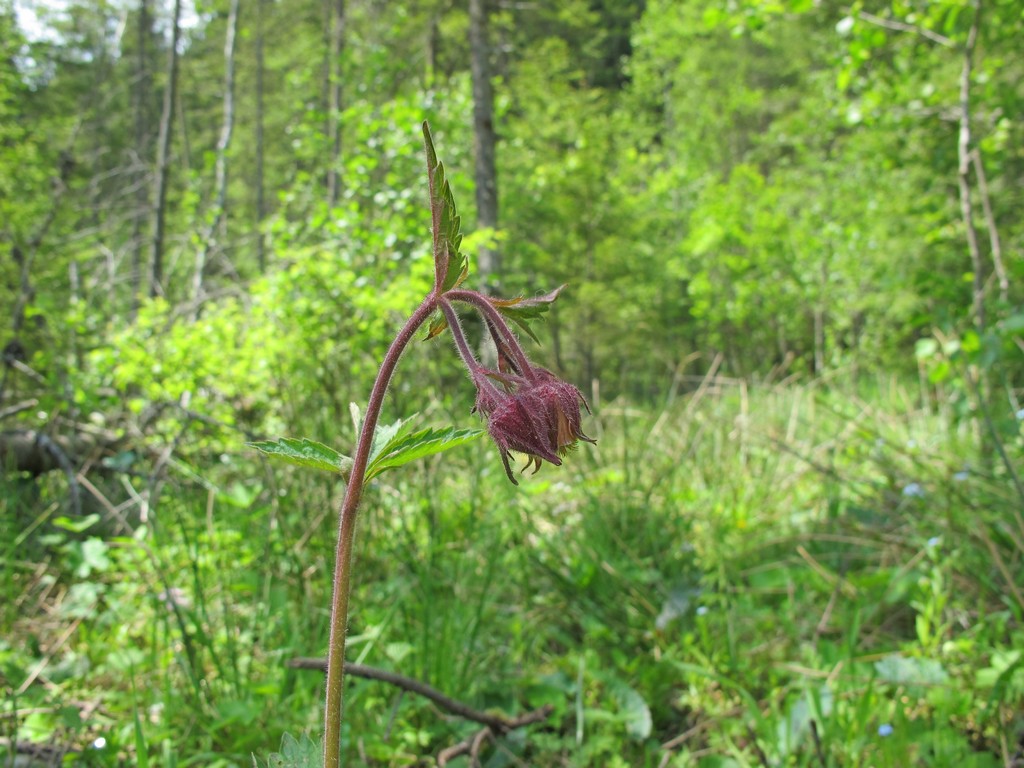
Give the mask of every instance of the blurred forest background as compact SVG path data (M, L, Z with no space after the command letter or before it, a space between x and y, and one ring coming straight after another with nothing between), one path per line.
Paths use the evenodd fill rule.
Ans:
M96 765L241 766L278 748L283 732L318 731L323 676L287 662L324 652L339 480L264 460L244 443L284 435L313 438L348 453L354 436L349 403L363 404L388 340L430 287L432 268L420 121L429 119L460 208L474 286L525 297L569 284L539 332L535 357L581 388L594 410L583 429L600 440L513 488L486 442L386 475L369 489L359 535L349 658L426 681L459 700L514 716L550 704L549 718L488 743L478 758L486 766L1024 766L1024 505L1021 376L1024 371L1024 5L1018 0L720 0L404 1L362 0L0 0L0 527L0 759ZM427 765L481 727L383 682L352 679L347 697L346 750L351 765ZM433 340L406 354L383 416L476 427L471 391L447 341Z

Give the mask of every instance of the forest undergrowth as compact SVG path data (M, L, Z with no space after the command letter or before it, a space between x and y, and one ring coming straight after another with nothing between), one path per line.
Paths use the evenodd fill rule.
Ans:
M683 383L688 390L655 408L591 396L594 415L585 426L598 445L511 487L491 448L480 443L374 481L368 490L358 543L348 660L418 680L477 710L515 717L547 706L543 720L477 744L482 766L1010 766L1020 759L1024 670L1020 569L1024 539L1020 500L979 419L964 419L947 394L928 385L880 378L855 389L839 380L757 384L710 375ZM173 456L157 494L144 493L154 478L108 466L77 517L68 511L66 482L57 473L41 484L7 478L0 499L3 536L0 662L5 694L0 719L0 765L15 764L11 743L34 743L38 762L106 766L244 766L279 743L282 734L316 730L322 707L322 672L293 666L295 659L323 654L339 482L263 462L237 435L203 436ZM375 679L351 678L345 727L347 765L434 765L447 750L481 733L481 724L453 715L422 696ZM1000 447L1016 462L1022 453L1020 436Z

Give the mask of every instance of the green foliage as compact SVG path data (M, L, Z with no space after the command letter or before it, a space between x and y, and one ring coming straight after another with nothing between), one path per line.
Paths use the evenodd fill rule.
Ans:
M1022 705L1019 603L999 566L1021 556L1011 530L1017 501L1008 478L986 471L981 444L946 402L881 379L874 390L827 392L814 387L753 388L720 380L658 412L616 402L600 408L594 426L601 451L581 453L557 473L544 470L517 491L504 484L493 456L463 451L376 477L361 530L350 659L414 676L480 708L516 712L553 703L556 713L544 724L502 739L498 748L531 765L635 765L649 759L705 766L728 754L739 764L758 764L754 743L772 760L817 766L812 720L827 760L896 767L914 759L979 766L998 765L1000 739L1014 737L1012 714ZM286 659L317 652L327 637L318 610L329 588L321 566L333 551L333 530L308 509L330 510L336 483L327 474L274 470L276 485L239 507L207 489L257 472L239 441L230 463L178 478L158 506L156 521L128 537L71 519L3 549L6 594L33 594L34 572L15 564L47 560L54 614L80 626L45 667L52 688L31 687L17 698L17 707L56 711L87 693L103 702L102 712L24 719L22 737L108 743L97 762L145 749L150 765L172 766L186 755L210 765L245 765L283 732L319 727L320 676L287 668ZM347 754L360 765L359 751L386 765L409 764L473 734L476 726L440 718L432 706L381 683L357 679L350 684ZM4 676L18 684L44 659L48 630L10 619L15 639L0 648ZM382 447L419 432L405 421L379 433ZM4 523L17 513L13 493L5 493ZM697 728L670 750L661 746ZM118 682L135 679L134 695Z
M439 428L428 428L413 432L410 425L411 419L397 422L385 427L378 427L374 437L374 441L366 474L366 480L369 481L387 470L398 467L420 458L441 453L473 441L482 435L483 431L475 429Z
M551 719L497 740L491 762L545 766L999 765L1011 762L1023 705L1021 337L1024 135L1019 3L983 4L970 84L973 163L968 174L981 257L984 322L972 315L973 272L956 185L960 78L975 8L962 2L905 2L877 8L794 2L586 2L491 5L501 229L474 232L472 101L464 6L438 3L347 3L339 159L326 136L324 3L244 3L226 216L211 253L202 302L192 303L195 249L210 219L227 4L207 3L184 35L167 220L166 295L146 301L154 151L167 45L165 9L139 34L138 4L76 3L48 15L58 35L35 40L0 3L0 309L25 353L4 358L3 432L90 438L68 473L4 473L0 488L0 661L6 736L76 747L67 763L246 766L289 732L319 727L321 679L286 662L322 650L341 454L333 452L399 323L433 285L416 129L428 117L447 162L428 149L437 226L451 263L443 285L471 284L466 267L483 243L501 252L503 290L524 298L497 307L524 333L542 315L551 339L546 365L587 387L600 443L557 474L543 470L512 493L489 451L451 451L442 461L411 462L476 439L477 430L416 429L406 416L420 411L433 423L463 423L471 406L462 375L427 344L411 345L386 405L401 420L380 429L357 556L367 575L356 587L351 658L412 675L479 707L513 713L553 704ZM475 733L478 729L377 681L350 681L349 763L410 766ZM256 11L263 12L264 215L256 215ZM310 741L284 738L280 760L320 755ZM344 182L336 206L327 204L323 180L332 161ZM556 310L544 290L572 285ZM245 442L286 459L266 463ZM701 380L712 359L722 376Z
M285 734L282 738L281 751L270 755L264 763L254 757L253 764L255 768L319 768L323 763L321 746L305 734L297 740L289 734Z
M528 298L518 297L514 299L502 300L496 300L492 302L503 315L511 320L525 333L539 344L539 340L531 328L528 321L543 317L548 311L561 292L567 286L563 285L545 295Z
M345 456L322 444L307 438L298 439L292 438L280 438L275 441L259 441L247 443L247 445L267 455L274 456L296 465L338 473L347 476L351 470L352 460Z
M442 291L450 290L463 282L468 275L468 260L460 250L462 242L461 219L457 211L450 185L445 176L444 166L437 158L428 124L424 122L422 127L425 144L429 182L430 205L433 223L435 248L434 260L438 264L439 280Z

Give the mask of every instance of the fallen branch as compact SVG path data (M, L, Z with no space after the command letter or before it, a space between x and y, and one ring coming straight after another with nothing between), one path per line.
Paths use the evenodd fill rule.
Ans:
M30 409L38 405L39 400L32 398L12 405L6 408L0 409L0 420L4 419Z
M504 715L479 711L463 703L449 697L425 683L396 673L356 663L346 663L345 667L346 673L358 677L384 682L422 696L448 712L468 720L480 723L499 734L534 723L542 721L550 715L553 708L546 706L515 718L510 718ZM289 661L288 665L294 668L326 671L327 661L323 658L298 657Z
M490 727L484 727L474 735L459 743L443 750L437 756L437 765L442 768L447 765L448 761L462 755L469 754L472 768L479 767L479 753L484 743L493 737Z
M18 765L25 764L47 768L63 765L66 756L78 753L77 749L58 745L15 740L7 737L0 737L0 746L11 752L11 765Z
M50 436L38 430L26 429L16 429L0 432L0 471L25 472L35 477L54 470L61 470L67 473L75 464L79 464L98 454L108 454L117 449L117 443L108 443L101 437L83 432L66 435Z

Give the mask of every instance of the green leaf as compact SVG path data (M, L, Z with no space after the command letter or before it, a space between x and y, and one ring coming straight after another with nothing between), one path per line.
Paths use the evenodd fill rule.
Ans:
M607 680L611 692L615 699L621 715L625 723L626 731L631 738L638 740L644 740L650 736L652 729L652 716L647 703L641 694L624 682L616 678Z
M100 520L100 515L96 513L92 513L79 520L73 520L65 516L60 516L53 521L54 526L76 533L82 533Z
M1002 321L999 325L1002 330L1009 333L1021 333L1024 329L1024 314L1016 314L1008 317Z
M891 654L874 663L875 672L883 681L899 685L942 685L949 681L949 675L937 660L906 657L899 654Z
M388 446L411 432L412 428L412 423L418 414L413 414L410 418L397 420L391 424L376 426L372 442L368 467L372 468L373 464Z
M107 556L108 546L103 540L95 537L90 537L83 542L80 549L81 557L81 562L76 569L76 575L82 578L86 578L94 571L101 573L109 569L111 563Z
M754 720L760 726L765 721L757 701L751 693L737 681L713 671L691 663L672 661L672 665L684 673L703 677L717 682L720 686L733 689L738 693L746 705L747 715Z
M424 457L440 453L473 441L483 434L482 430L472 429L458 429L450 427L438 429L428 428L410 434L407 419L377 430L374 439L374 446L365 479L368 481L385 471Z
M261 761L254 757L253 762L257 768L322 768L323 763L321 746L304 734L301 738L297 740L286 732L282 738L280 752L272 753L265 762Z
M993 656L989 667L978 672L976 676L976 683L979 688L992 687L992 691L988 699L987 708L991 711L992 704L1000 704L1012 697L1019 697L1024 690L1024 674L1020 674L1024 664L1024 654L1019 650L1009 652L996 652Z
M351 470L352 463L351 459L318 442L304 438L281 438L275 441L260 441L245 443L250 447L254 448L267 455L282 459L293 464L339 473L347 476Z
M148 756L148 749L142 724L139 714L139 707L134 707L134 727L135 757L137 768L149 768ZM134 695L134 677L132 683Z
M262 487L258 484L252 486L244 484L240 482L233 482L225 489L217 489L216 493L218 500L225 502L239 509L247 509L252 505L262 491Z
M563 285L544 295L527 299L522 297L511 299L490 299L495 308L524 331L529 337L539 344L539 340L530 327L528 322L544 316L566 285Z
M431 339L444 332L448 327L448 321L442 313L437 313L432 319L428 328L427 334L424 338L424 341Z
M915 346L915 355L919 360L929 358L936 354L939 348L937 340L933 338L921 338L916 341Z
M433 247L436 271L441 278L441 289L445 292L456 287L464 281L468 274L468 259L460 250L462 240L461 227L461 218L458 214L451 188L446 178L443 165L437 158L428 123L425 120L422 126L428 166L430 201L432 215Z

